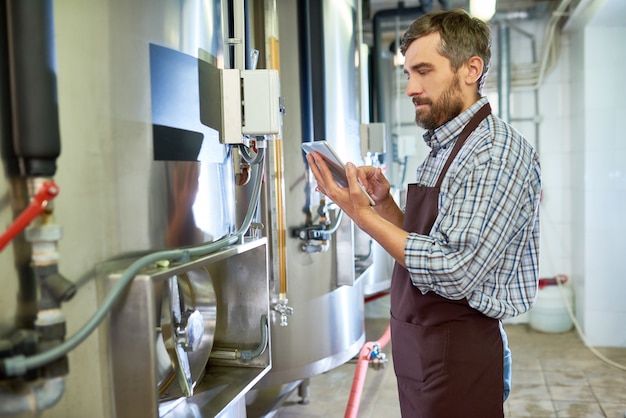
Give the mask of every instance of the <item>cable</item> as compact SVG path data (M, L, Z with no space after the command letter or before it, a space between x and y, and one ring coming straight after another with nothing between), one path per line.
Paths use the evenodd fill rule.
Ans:
M257 164L256 169L256 176L251 200L246 215L242 224L235 234L224 237L214 242L192 248L162 251L147 255L137 260L126 269L111 291L107 295L100 307L84 326L72 336L59 345L47 351L29 357L19 355L4 359L0 363L0 375L9 376L18 376L56 360L67 354L81 343L95 330L112 308L127 286L141 269L151 264L165 260L175 261L186 260L193 256L203 256L214 252L228 245L233 245L237 243L249 228L254 213L260 196L263 173L263 164Z
M257 164L262 161L263 161L265 153L265 147L258 147L255 155L254 156L250 153L249 148L242 144L239 148L241 156L246 162L252 165ZM257 138L263 138L262 136ZM259 141L259 139L256 140Z
M326 232L331 233L335 233L338 229L342 221L343 216L343 212L344 213L342 209L338 208L338 212L336 217L333 223L331 223L326 231Z
M574 315L572 308L568 300L562 287L565 280L563 280L564 275L556 275L556 281L558 285L561 295L565 303L566 308L571 319L579 336L587 348L595 355L601 360L609 365L622 370L626 371L626 366L610 360L588 343L587 339L578 322Z
M553 12L545 27L542 51L539 62L528 63L512 66L511 83L512 90L523 90L527 89L534 90L538 89L542 84L545 76L553 70L557 63L560 51L561 39L560 24L571 1L572 0L562 0ZM494 83L493 78L488 78L485 89L491 91L496 90Z
M268 324L267 317L264 313L260 318L261 341L255 350L244 350L240 351L240 355L241 359L246 360L251 360L261 355L265 350L267 346L268 342Z
M562 274L557 274L555 277L557 285L569 316L576 330L579 337L587 348L602 361L613 367L626 371L626 367L607 358L596 349L589 344L588 340L575 316L567 296L562 288L563 284L566 280L566 276ZM542 202L542 218L545 222L547 217L550 222L550 212L545 210L546 209ZM550 253L550 246L546 246L546 249L549 254L547 256L548 260L552 261L552 256Z

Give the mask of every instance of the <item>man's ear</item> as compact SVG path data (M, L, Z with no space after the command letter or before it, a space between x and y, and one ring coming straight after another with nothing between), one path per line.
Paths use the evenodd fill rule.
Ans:
M472 56L466 63L467 71L465 81L466 85L471 85L477 82L481 76L483 71L484 65L483 61L480 57L476 56Z

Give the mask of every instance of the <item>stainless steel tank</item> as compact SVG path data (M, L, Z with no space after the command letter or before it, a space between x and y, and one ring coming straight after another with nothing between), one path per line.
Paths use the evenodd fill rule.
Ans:
M103 275L96 275L95 268L115 259L133 259L152 252L212 242L235 232L240 225L237 212L248 207L247 192L237 191L233 147L220 143L218 132L203 124L198 59L224 67L227 6L218 0L139 0L130 2L120 0L54 1L56 68L62 150L55 179L61 191L54 203L54 214L64 233L60 241L59 270L81 286L77 296L62 308L67 318L67 335L73 335L96 310L102 297ZM254 256L240 257L237 249L222 254L219 262L176 271L165 280L193 283L188 286L180 286L183 305L201 308L206 332L197 359L192 359L195 383L200 384L214 343L251 348L261 333L258 320L268 307L266 259L266 246L263 240L248 251ZM44 417L88 416L113 417L117 401L110 396L115 385L111 371L111 352L128 348L129 341L118 341L118 346L109 346L110 332L103 326L69 354L70 373L66 377L65 394L58 404L40 413ZM22 241L0 253L0 271L5 289L0 296L0 339L11 335L26 310L30 311L37 292L33 278L23 274L30 260L21 251ZM7 226L24 201L22 180L8 177L6 169L0 185L0 220ZM163 347L148 337L156 335L154 321L162 315L159 309L172 293L160 292L153 310L140 312L153 324L131 335L133 348L148 353ZM178 397L178 390L167 384L173 363L163 362L158 379L139 381L150 391L162 390L162 398ZM226 297L236 297L238 290L224 286L204 292L202 303L190 295L199 296L201 287L218 286L227 279L256 293L249 303L232 304ZM144 289L141 297L121 299L133 307L152 292ZM137 326L138 318L127 314L119 326ZM235 330L228 330L228 317L238 317L241 325ZM248 267L259 272L247 277L238 277ZM269 356L257 366L262 370L269 369ZM2 141L11 140L7 137L3 118ZM241 341L231 337L231 332L241 334ZM142 355L131 366L141 365ZM206 273L204 267L220 269ZM252 287L245 280L259 282ZM150 371L157 364L145 364ZM149 402L148 398L133 401ZM132 367L126 372L137 373Z
M272 369L257 387L262 388L307 378L324 372L344 363L357 354L364 341L364 307L362 282L355 266L355 234L353 222L330 207L328 217L342 219L336 231L328 241L298 239L297 231L306 225L316 225L320 220L316 210L324 202L316 192L302 153L300 143L316 139L328 139L345 160L360 164L357 23L356 1L339 1L301 2L277 0L280 61L281 95L285 98L286 113L283 120L282 144L270 144L276 148L268 151L268 171L272 177L268 180L267 211L267 225L280 225L280 216L284 217L284 248L279 248L278 229L270 229L273 260L281 260L280 251L284 251L282 267L275 261L270 275L272 294L271 330L272 334ZM301 16L306 16L307 24L303 23ZM281 175L284 182L275 182ZM304 31L311 24L311 32Z

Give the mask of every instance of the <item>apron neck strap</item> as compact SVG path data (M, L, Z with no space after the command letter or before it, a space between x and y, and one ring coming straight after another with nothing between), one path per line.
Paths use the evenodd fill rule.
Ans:
M448 169L463 145L465 141L469 136L488 115L491 114L491 109L489 103L487 103L481 107L464 128L458 138L440 174L435 187L439 188L441 185Z

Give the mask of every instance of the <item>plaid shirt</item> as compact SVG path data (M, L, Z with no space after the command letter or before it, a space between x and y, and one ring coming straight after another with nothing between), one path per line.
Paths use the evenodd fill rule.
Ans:
M518 315L531 309L536 296L538 276L540 168L537 154L521 134L495 116L490 114L469 136L448 171L441 185L438 216L428 237L411 232L405 244L405 262L414 284L423 294L430 290L444 297L455 300L466 298L470 306L490 317L501 319ZM488 101L482 98L466 111L435 130L424 133L424 139L433 151L417 170L418 185L433 187L452 149L456 139L474 114Z

